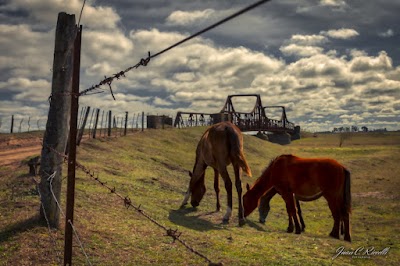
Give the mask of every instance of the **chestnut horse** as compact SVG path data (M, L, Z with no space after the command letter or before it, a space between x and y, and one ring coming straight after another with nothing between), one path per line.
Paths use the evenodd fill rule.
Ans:
M227 166L232 163L235 175L235 184L238 195L239 209L239 225L243 225L245 222L243 210L242 197L241 169L248 175L251 176L251 171L246 161L243 151L243 137L239 128L230 122L221 122L208 128L202 136L197 146L195 163L193 168L193 172L188 172L191 178L188 189L182 202L181 207L187 204L190 195L191 197L191 204L194 208L199 205L206 191L205 182L205 171L208 165L214 169L214 188L216 193L217 201L216 210L220 211L219 194L219 181L218 176L221 174L227 193L227 211L223 218L223 223L228 223L231 216L232 208L232 182L227 170Z
M342 222L344 226L344 240L351 242L350 229L351 198L350 185L350 173L346 168L336 161L332 159L316 158L302 158L292 155L281 155L274 159L255 182L251 188L247 185L248 190L243 197L244 213L245 217L249 215L257 206L261 197L273 189L282 196L286 204L286 207L289 218L288 232L293 232L293 219L295 224L295 233L300 234L301 230L296 211L295 197L305 200L312 200L323 196L327 201L334 220L334 224L330 236L339 239L339 228Z

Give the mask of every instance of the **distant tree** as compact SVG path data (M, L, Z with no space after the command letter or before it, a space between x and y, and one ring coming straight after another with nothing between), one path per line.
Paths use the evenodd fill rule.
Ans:
M351 137L351 133L349 132L341 132L339 135L339 147L343 147L342 146L345 140L350 139Z
M368 132L368 127L364 126L362 127L361 128L363 132Z
M351 131L354 132L358 132L358 126L353 125L351 128Z

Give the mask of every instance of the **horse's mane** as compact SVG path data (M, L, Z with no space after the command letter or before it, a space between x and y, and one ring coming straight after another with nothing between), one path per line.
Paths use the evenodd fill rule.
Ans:
M253 187L257 185L258 183L265 182L267 177L268 177L268 173L271 171L269 171L275 162L282 157L295 157L294 155L290 154L282 154L284 155L279 155L274 158L270 160L270 162L267 167L263 170L261 175L260 176L254 183Z

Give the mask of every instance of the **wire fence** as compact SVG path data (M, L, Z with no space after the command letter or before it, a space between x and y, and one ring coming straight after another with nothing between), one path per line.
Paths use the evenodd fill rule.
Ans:
M129 196L124 196L117 192L116 186L112 187L110 186L99 178L99 175L89 169L82 164L76 161L76 168L82 170L87 176L113 194L120 199L122 203L127 209L131 208L132 209L147 219L148 221L162 229L163 229L166 234L163 236L168 236L172 238L173 242L171 243L178 242L183 246L189 251L198 256L204 260L210 265L215 266L220 265L224 265L220 262L214 262L209 258L194 248L181 238L182 235L183 234L176 229L169 228L159 222L141 208L141 205L135 206ZM80 241L75 229L74 228L74 232L81 248L81 249L87 260L88 265L91 265L87 253L86 253L82 243ZM64 159L64 162L67 162L68 156L57 151L51 147L48 146L49 149L58 156ZM57 200L53 192L52 194L64 218L65 218L65 214L62 211L60 205ZM54 177L55 173L54 173L48 177L50 188L52 188L51 182Z
M61 97L72 96L72 99L79 99L79 97L105 91L102 85L107 85L111 95L115 101L114 94L112 88L113 81L124 77L127 72L149 64L150 60L210 30L270 0L262 0L242 9L237 12L186 38L176 43L153 55L149 52L147 57L142 59L136 64L108 77L106 77L98 83L78 93L69 93L69 95L64 95L65 93L50 96L48 101L52 101L56 97ZM71 147L67 164L74 165L73 177L75 177L75 168L82 170L86 175L120 199L124 206L128 209L132 209L145 218L151 223L164 231L165 235L172 238L173 242L178 242L190 252L206 261L210 265L222 265L221 262L214 262L209 258L194 248L182 239L182 233L167 227L159 222L146 212L139 206L134 205L128 196L124 196L118 193L116 188L108 185L100 179L95 173L76 161L75 157L71 157ZM60 212L66 220L66 229L68 224L72 228L75 238L78 242L82 252L85 256L87 265L91 265L88 255L73 224L72 219L68 219L68 206L70 203L68 200L68 189L67 192L67 215L65 215L53 191L52 184L56 171L51 174L46 172L48 186ZM119 121L126 126L128 124L127 113L125 113L125 120L109 116L107 123L117 127ZM90 127L95 133L99 122L100 109L97 109L95 114L93 109L90 121L96 116L96 123L89 122ZM89 112L81 109L81 118L77 116L76 120L71 118L71 121L76 122L80 121L82 127L84 132L85 126L84 121L87 119ZM73 85L78 80L78 86L73 86L74 89L79 87L79 72L75 66L76 62L75 57L77 49L75 45L74 54L74 68ZM50 150L65 161L66 155L61 153L50 146L45 146ZM76 110L71 109L71 116L78 111L78 101L76 101ZM43 203L43 193L40 192L39 186L36 187ZM11 126L11 133L14 128L14 117L12 117ZM19 131L22 132L23 119L21 117ZM50 235L51 235L50 224L45 213ZM81 16L85 3L84 1L79 18L80 23ZM71 128L70 133L74 140L76 132L71 133ZM100 129L104 128L102 122L100 122ZM81 35L82 26L78 31ZM142 122L142 129L144 128L144 122ZM142 121L145 119L142 113ZM132 120L132 124L135 124L135 120ZM77 61L80 61L80 54ZM76 149L75 144L74 146L72 150ZM45 206L41 205L44 211ZM78 76L74 76L76 71ZM76 143L70 141L70 147L72 143ZM80 41L78 49L80 50ZM85 118L82 117L85 112Z

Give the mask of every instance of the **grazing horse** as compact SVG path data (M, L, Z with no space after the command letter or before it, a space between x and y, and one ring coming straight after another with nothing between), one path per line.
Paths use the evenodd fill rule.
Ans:
M303 200L313 200L323 196L327 201L334 220L334 224L330 236L339 239L339 229L340 225L344 226L344 240L351 242L350 229L351 198L350 185L350 173L346 168L336 161L332 159L310 158L302 158L292 155L281 155L274 159L255 182L251 188L247 185L248 190L243 197L244 213L245 217L249 215L257 206L261 197L267 193L271 193L270 190L274 190L281 195L285 202L287 211L289 218L288 232L293 232L293 219L295 224L295 233L300 234L301 230L296 211L295 198Z
M259 213L259 222L264 224L269 213L270 209L270 200L278 193L276 189L274 187L269 190L260 198L259 203L258 209ZM295 196L297 210L298 216L300 220L301 226L301 231L305 231L305 226L306 228L302 215L302 213L299 200L304 201L310 201L318 199L323 194L319 193L313 198L307 199L309 198L303 198L296 195Z
M221 122L208 128L202 136L197 146L195 163L193 168L193 172L189 172L190 178L189 186L181 206L186 205L189 198L191 195L191 205L194 207L198 206L206 191L205 182L205 171L208 165L214 169L214 188L216 193L217 201L216 210L220 211L219 192L219 181L218 176L221 174L227 193L227 211L223 218L223 223L228 223L231 216L232 208L232 183L226 167L232 162L235 175L235 184L238 195L239 209L239 225L243 225L245 222L243 210L242 197L241 169L248 175L251 176L251 171L246 161L243 151L243 137L239 128L230 122Z

